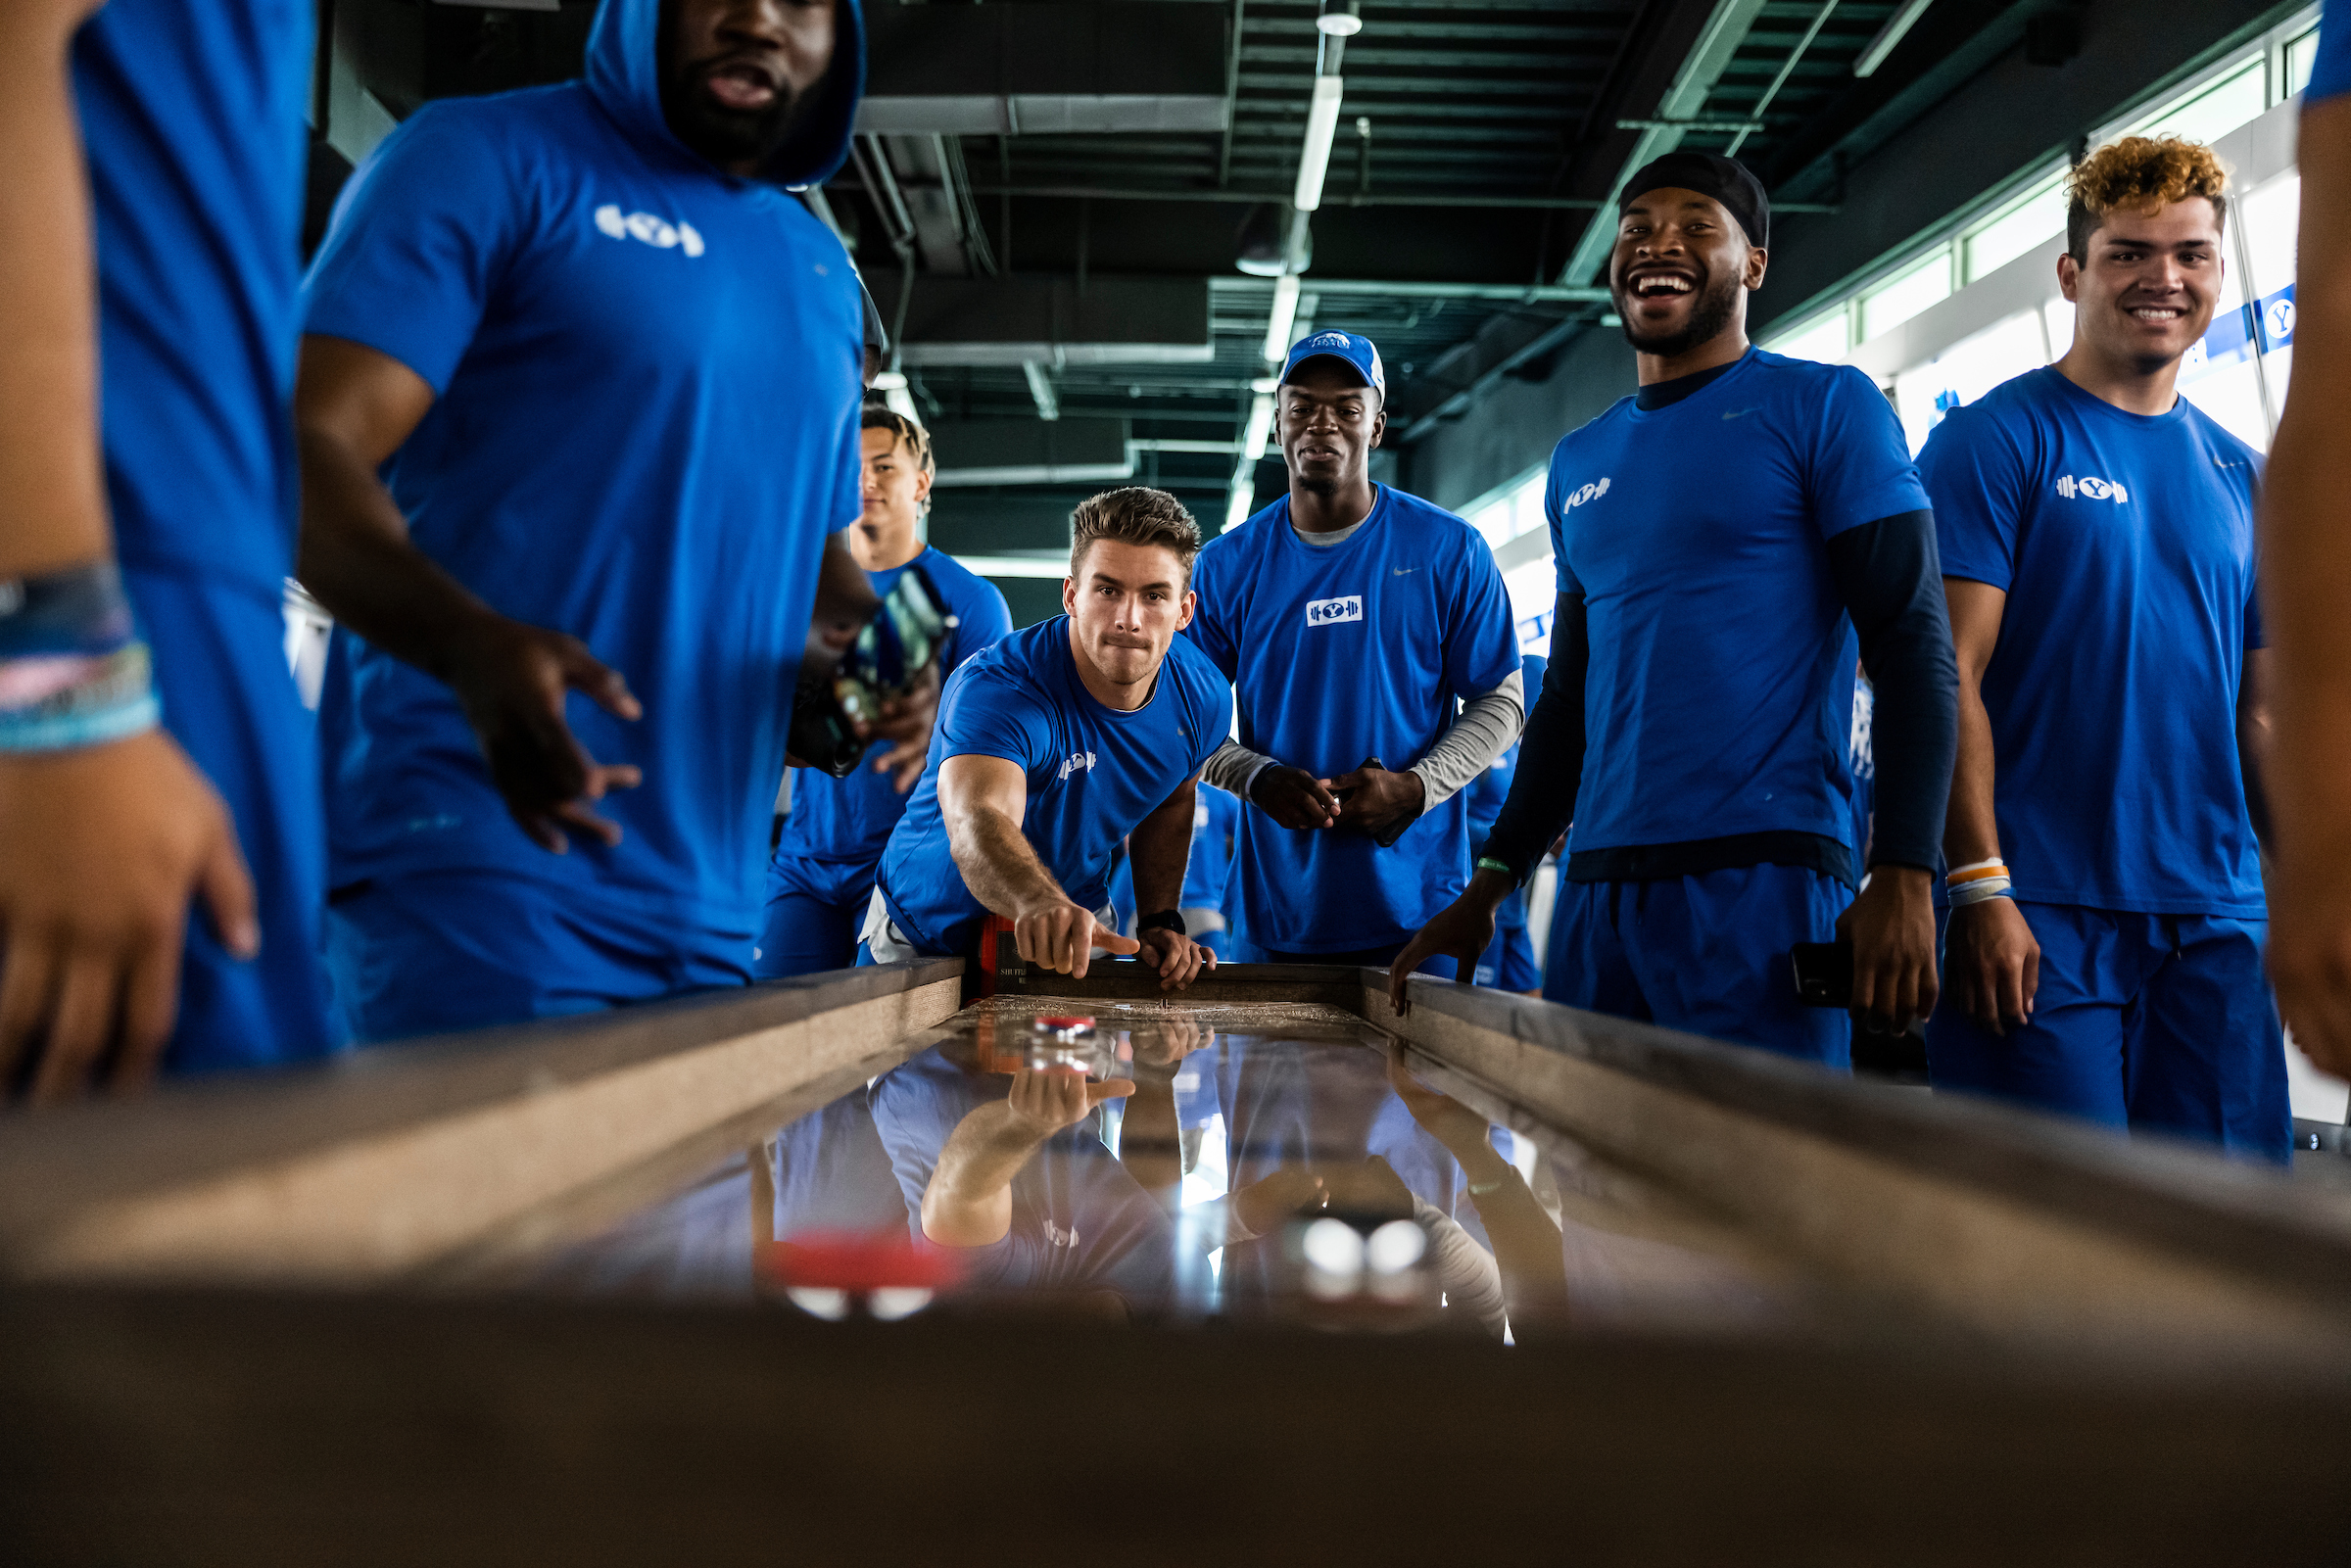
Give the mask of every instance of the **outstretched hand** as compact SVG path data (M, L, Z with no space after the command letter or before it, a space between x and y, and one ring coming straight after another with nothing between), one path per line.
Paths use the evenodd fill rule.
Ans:
M1456 976L1474 976L1476 962L1493 940L1497 909L1515 884L1504 874L1481 868L1459 897L1421 927L1390 963L1389 999L1398 1016L1409 1014L1408 984L1411 974L1430 958L1451 957L1456 961Z
M577 638L487 613L456 639L441 673L456 694L511 816L537 844L554 854L568 852L567 829L610 847L621 841L621 828L592 809L611 790L637 786L643 776L636 766L599 764L571 734L563 714L568 691L577 689L616 717L634 722L643 710L620 674L597 660Z
M1142 944L1099 924L1092 913L1066 899L1015 917L1014 931L1018 953L1025 962L1075 977L1084 977L1093 948L1098 947L1116 955L1134 955Z
M1023 1069L1014 1073L1006 1102L1008 1117L1029 1136L1042 1139L1077 1124L1097 1105L1107 1099L1126 1098L1134 1092L1136 1085L1131 1079L1089 1080L1082 1070L1067 1066L1042 1069Z

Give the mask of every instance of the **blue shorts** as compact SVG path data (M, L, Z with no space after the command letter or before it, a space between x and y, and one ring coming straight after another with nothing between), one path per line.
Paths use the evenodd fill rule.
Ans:
M1523 892L1515 887L1496 910L1497 927L1495 936L1479 960L1474 973L1475 984L1515 992L1537 991L1542 983L1542 974L1534 954Z
M584 901L573 891L505 873L441 870L369 879L338 890L329 899L327 947L336 999L358 1040L374 1042L578 1014L750 981L750 932L696 929L666 914L621 904Z
M1990 1095L2120 1128L2146 1129L2217 1143L2230 1152L2283 1162L2290 1159L2291 1116L2280 1020L2263 969L2267 922L2209 916L2167 916L2019 902L2041 951L2034 1012L2026 1026L1997 1037L1983 1030L1946 997L1926 1027L1931 1080L1936 1087Z
M860 933L876 880L878 861L842 863L783 854L771 857L767 877L767 900L763 926L753 956L754 973L759 979L784 978L854 966Z
M163 1060L166 1070L188 1071L286 1064L327 1055L338 1043L328 1024L325 978L319 965L319 912L325 878L324 829L313 721L302 705L286 661L284 613L277 597L247 585L124 565L121 575L143 634L151 646L165 727L225 801L256 886L262 934L261 955L249 964L236 961L221 947L202 907L191 912L184 950L178 1020Z
M1852 894L1833 877L1804 868L1762 865L1648 881L1559 882L1543 991L1547 1000L1777 1052L1847 1071L1850 1067L1849 1018L1843 1010L1802 1006L1795 991L1790 953L1796 943L1829 941Z
M1542 986L1542 972L1536 960L1530 935L1525 926L1498 929L1493 941L1481 956L1475 970L1475 984L1520 993L1536 991Z

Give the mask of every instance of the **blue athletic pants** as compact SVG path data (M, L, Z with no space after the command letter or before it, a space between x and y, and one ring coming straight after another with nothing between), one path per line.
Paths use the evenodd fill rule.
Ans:
M754 956L754 972L759 979L783 978L855 966L861 930L876 881L878 862L834 863L795 856L771 857L767 878L767 900L764 923Z
M327 1021L325 982L319 964L319 910L324 882L324 832L313 721L302 706L286 661L283 611L277 595L240 583L125 565L121 574L141 631L151 646L165 727L225 801L256 887L263 944L258 959L240 964L222 948L201 904L190 912L183 960L178 1020L162 1063L168 1071L185 1071L284 1064L327 1055L337 1044Z
M328 906L328 952L337 1000L357 1039L369 1043L584 1013L698 990L750 983L750 932L698 929L671 914L615 901L586 901L570 890L508 874L454 870L374 879L334 891Z
M1474 977L1476 984L1515 992L1537 991L1542 983L1542 974L1533 950L1523 891L1513 888L1497 911L1497 928L1494 938L1477 962Z
M1799 1004L1794 986L1790 949L1799 942L1828 942L1852 894L1833 877L1804 868L1761 865L1647 881L1559 882L1543 994L1547 1000L1773 1051L1846 1071L1850 1068L1849 1019L1844 1010Z
M1931 1079L1935 1087L1986 1094L2120 1128L2148 1129L2217 1143L2230 1152L2282 1162L2290 1159L2291 1119L2281 1026L2263 969L2267 922L2195 915L2165 916L2019 902L2041 952L2032 1021L2002 1037L1985 1032L1946 996L1926 1027Z

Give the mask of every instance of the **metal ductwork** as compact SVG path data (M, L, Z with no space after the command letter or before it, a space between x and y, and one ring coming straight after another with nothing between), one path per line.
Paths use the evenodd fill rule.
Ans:
M977 6L876 5L866 11L872 68L855 128L869 134L1008 134L1093 132L1217 132L1226 128L1228 8L1173 0L1117 0L1104 4L1033 3Z
M923 277L910 292L900 360L906 366L955 365L989 366L1201 362L1214 356L1208 281L1095 276L1081 289L1074 278L1041 274L1012 274L989 278Z
M930 429L936 465L935 486L942 488L1027 484L1087 484L1129 479L1134 471L1128 421L1123 419L1064 418L934 423Z

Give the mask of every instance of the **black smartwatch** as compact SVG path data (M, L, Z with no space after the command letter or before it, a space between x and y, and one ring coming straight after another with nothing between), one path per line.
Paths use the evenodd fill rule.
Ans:
M1167 929L1178 934L1187 934L1185 924L1178 910L1170 909L1139 917L1136 927L1137 933L1154 929Z

